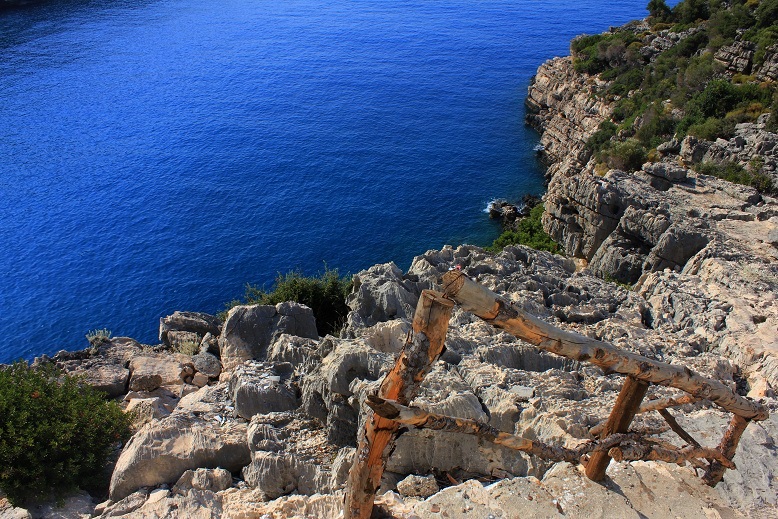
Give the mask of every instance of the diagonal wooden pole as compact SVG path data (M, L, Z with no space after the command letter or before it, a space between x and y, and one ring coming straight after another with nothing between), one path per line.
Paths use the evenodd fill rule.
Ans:
M575 360L589 362L606 370L628 375L643 381L683 390L697 398L709 400L726 410L749 420L765 420L769 414L765 406L734 393L730 388L720 381L702 376L682 366L668 364L620 349L609 343L593 339L574 332L563 330L524 311L468 277L460 271L452 270L443 275L442 282L445 295L460 304L464 310L474 313L488 323L536 346L540 349Z
M612 411L600 436L602 439L614 434L628 432L629 426L637 411L648 388L649 383L630 377L626 378ZM593 481L601 481L605 476L607 467L612 457L607 452L594 452L586 465L586 476Z
M424 378L443 351L449 321L454 303L443 297L441 293L426 289L421 295L415 311L412 334L406 342L393 368L385 377L378 392L378 396L407 405L415 397ZM347 482L345 514L345 519L368 519L372 511L375 494L379 486L389 452L398 428L397 422L379 416L368 409L364 427L360 432L354 463Z
M749 420L735 414L731 419L730 424L723 437L717 449L727 459L732 460L735 455L738 443L749 422ZM718 461L713 460L705 474L702 476L703 482L714 488L722 479L727 467Z

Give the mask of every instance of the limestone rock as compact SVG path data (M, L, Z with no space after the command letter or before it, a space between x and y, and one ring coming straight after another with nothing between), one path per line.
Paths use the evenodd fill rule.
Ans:
M310 495L316 493L321 487L323 477L317 469L315 464L301 460L287 453L274 453L259 451L253 454L253 461L243 469L243 478L251 488L256 488L265 494L269 500L294 492Z
M244 418L249 419L256 414L263 414L296 409L300 403L298 399L296 387L292 386L288 374L280 374L269 364L253 362L238 366L232 373L229 382L229 386L236 413Z
M183 384L185 377L192 374L193 368L189 362L184 362L184 356L179 357L159 354L145 354L134 357L129 363L130 375L129 389L133 391L152 391L162 386L174 386Z
M380 265L376 265L365 271L361 271L353 277L353 290L346 300L350 310L347 319L347 327L353 334L354 330L371 326L379 322L387 321L391 319L412 319L420 292L412 282L403 279L401 270L392 262Z
M438 492L439 488L434 476L431 475L426 477L414 475L409 475L397 484L397 490L402 496L411 497L417 497L426 498Z
M295 366L301 365L312 355L316 348L316 342L314 339L295 336L287 334L280 334L273 342L268 351L267 360L273 362L288 362Z
M733 44L721 47L715 54L714 59L725 66L729 72L743 74L749 74L751 71L753 57L755 48L755 43L748 41L735 41Z
M222 363L225 368L231 368L244 361L254 359L261 360L265 359L268 348L275 338L285 333L302 337L317 339L318 335L312 310L306 306L290 302L278 304L274 306L260 305L238 306L231 309L224 324L219 343Z
M220 467L235 472L250 462L249 451L246 441L246 424L227 422L220 426L189 414L173 414L165 418L145 425L125 446L117 462L110 484L110 496L113 501L118 501L128 496L139 488L177 481L185 471L190 469Z
M130 399L125 411L126 412L135 414L134 425L139 427L156 419L160 419L170 414L170 412L162 403L159 397L153 398L136 398Z
M214 316L208 314L197 312L186 312L176 311L172 315L160 318L159 336L159 340L170 347L169 331L179 331L190 332L198 335L198 343L208 332L214 336L218 336L221 328L221 323L219 319Z
M767 80L778 81L778 44L774 44L768 47L767 47L763 63L756 71L756 77L762 81Z
M172 492L178 494L187 494L189 490L193 489L198 490L206 490L216 492L224 490L228 488L232 485L232 474L228 471L222 468L211 469L199 468L198 469L185 471L173 487Z
M209 378L217 379L221 372L221 364L218 358L213 354L206 352L203 352L193 355L191 359L196 371L203 374Z
M77 368L68 373L75 376L83 376L86 383L98 390L105 392L108 398L114 398L123 395L127 392L130 373L128 369L117 363L91 362L83 362Z

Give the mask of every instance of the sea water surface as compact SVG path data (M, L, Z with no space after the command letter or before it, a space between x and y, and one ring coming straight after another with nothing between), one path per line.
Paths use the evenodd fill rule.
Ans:
M389 260L406 269L414 256L449 243L489 244L500 230L482 211L490 199L543 192L542 172L532 149L538 137L523 124L523 101L530 78L542 61L566 53L573 35L597 32L645 15L645 1L479 0L52 0L20 9L0 11L0 362L88 346L83 334L97 327L153 344L159 317L177 310L218 311L241 293L245 283L270 284L277 273L297 269L312 275L328 265L346 274Z

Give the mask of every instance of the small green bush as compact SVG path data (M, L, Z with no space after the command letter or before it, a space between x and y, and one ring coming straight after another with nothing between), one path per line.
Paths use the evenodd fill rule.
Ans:
M760 171L750 171L736 163L730 162L726 162L719 164L712 162L704 162L697 165L695 169L699 173L714 176L735 183L752 187L761 193L774 194L778 191L771 178Z
M646 160L648 151L640 142L634 139L629 139L623 142L617 142L599 152L597 156L598 162L605 162L610 169L617 169L625 171L635 171L640 169L642 165Z
M106 342L110 340L112 335L111 331L106 328L100 329L90 330L85 336L92 347L97 347Z
M247 285L243 301L236 300L227 304L228 308L241 304L252 304L273 305L287 301L294 301L307 306L311 308L316 319L317 330L320 335L332 334L338 332L345 322L349 309L346 303L346 298L352 289L352 282L349 276L340 277L337 269L329 269L325 267L325 271L317 276L307 277L298 271L293 271L283 275L279 273L270 292L251 284Z
M516 229L506 230L486 249L492 252L499 252L508 245L514 245L519 244L528 246L538 250L542 250L560 254L560 248L543 229L541 219L544 209L544 204L537 204L530 212L529 216L519 221Z
M13 505L20 505L29 500L45 498L53 494L59 497L78 487L82 488L104 483L103 469L114 444L129 439L131 417L124 414L117 403L105 400L102 394L73 377L61 375L51 366L33 369L22 361L0 369L0 487Z

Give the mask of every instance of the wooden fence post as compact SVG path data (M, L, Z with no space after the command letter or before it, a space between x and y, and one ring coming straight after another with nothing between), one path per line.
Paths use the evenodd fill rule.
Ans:
M750 421L738 415L734 415L717 449L727 459L732 460L735 454L737 446L741 437L749 422ZM720 483L726 469L720 462L713 460L706 472L702 477L704 483L714 488L719 481Z
M647 382L627 376L609 417L599 438L605 438L616 433L626 433L636 413L649 386ZM586 466L586 476L593 481L601 481L605 476L606 470L611 458L607 452L600 451L592 454Z
M378 396L407 405L415 397L424 378L443 351L449 321L454 303L443 297L441 293L430 290L423 290L414 315L413 330L393 368L385 377L379 389ZM345 519L366 519L370 517L376 492L379 486L390 447L398 427L397 422L379 416L368 409L364 427L360 432L354 463L347 482L345 510Z

